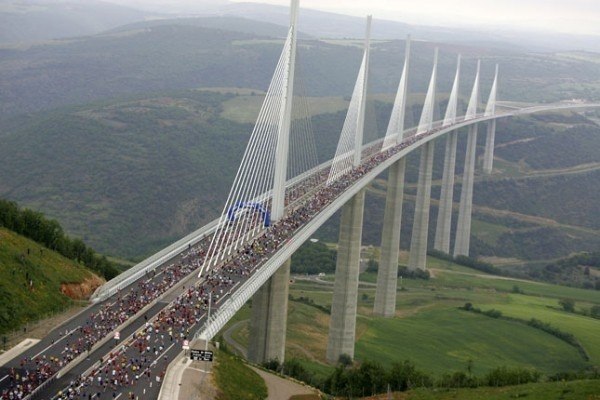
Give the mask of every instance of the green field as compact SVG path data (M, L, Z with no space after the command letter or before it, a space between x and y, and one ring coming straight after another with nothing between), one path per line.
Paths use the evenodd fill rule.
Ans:
M256 400L266 399L267 395L267 388L262 378L254 371L237 358L223 351L218 351L214 371L215 382L219 390L217 397L218 400L231 400L233 399Z
M581 311L600 303L600 292L555 285L497 277L430 256L427 265L435 271L435 276L428 280L402 279L403 289L398 291L396 318L387 319L373 316L372 311L375 293L376 273L362 273L359 294L355 357L358 361L375 360L387 366L396 361L411 360L418 368L438 377L454 371L465 371L470 359L475 376L480 376L499 366L533 368L546 375L567 371L580 371L592 365L600 366L600 321L577 314L569 314L559 309L558 300L562 298L575 298L577 311ZM286 358L298 358L305 368L313 372L316 380L325 378L333 369L325 361L329 323L329 315L318 308L295 300L289 302ZM592 358L588 363L573 346L545 332L519 322L492 318L458 309L467 302L484 310L494 309L502 311L503 315L526 320L537 318L575 336ZM302 297L311 299L316 305L330 307L332 294L332 276L325 276L324 282L296 279L290 287L290 295L295 299ZM248 329L244 324L232 334L236 341L247 345ZM236 317L236 321L251 318L246 306ZM415 392L411 396L433 396L430 392ZM512 293L515 286L526 294Z
M579 340L590 356L593 364L600 365L600 320L567 312L560 310L556 300L552 299L520 295L514 294L510 294L506 303L488 304L481 309L493 308L501 311L504 315L528 320L534 318L541 320L559 328L564 331L572 333ZM589 308L590 302L581 306L576 305L576 308ZM595 303L598 304L597 298Z
M258 114L264 100L264 94L257 91L253 94L241 95L228 100L223 103L223 111L220 117L240 123L255 123ZM349 102L340 97L310 97L306 99L310 116L329 113L335 113L339 111L346 110Z
M360 360L370 359L377 360L388 366L395 361L406 359L415 360L418 367L438 375L452 371L465 370L468 360L473 360L473 373L479 375L501 365L516 367L534 368L549 374L565 370L580 370L587 365L573 347L558 339L535 329L518 323L498 320L452 308L425 310L410 317L401 319L374 318L370 320L368 329L356 342L355 357Z

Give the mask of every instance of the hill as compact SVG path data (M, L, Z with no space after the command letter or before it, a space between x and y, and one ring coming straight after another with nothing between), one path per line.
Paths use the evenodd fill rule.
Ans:
M60 38L89 35L122 25L143 20L156 14L141 11L107 2L86 0L87 1L75 0L55 2L40 0L29 1L17 0L7 0L0 3L0 45L15 44L25 42L37 42Z
M13 118L0 131L3 143L0 154L6 165L0 172L0 195L41 210L62 222L70 234L81 238L103 253L129 258L147 255L218 216L237 167L236 161L241 155L263 96L261 92L250 89L224 89L208 91L193 90L119 99ZM596 197L600 170L585 169L600 162L594 149L600 146L597 126L577 114L559 114L552 117L564 123L528 118L507 119L498 122L496 171L492 176L476 175L473 254L538 260L565 256L572 252L597 250L600 240L596 216L600 214ZM317 135L319 158L324 161L333 155L348 103L341 97L311 97L314 131L328 133ZM386 180L377 180L369 188L363 238L365 244L379 245ZM406 193L401 240L403 249L409 247L418 164L418 153L409 158ZM367 119L371 128L366 135L372 139L383 134L391 106L389 96L375 95ZM434 231L444 148L441 142L436 146L431 224L431 236ZM337 220L335 216L316 236L327 241L337 241ZM458 196L464 152L458 151L456 200ZM562 160L559 144L567 137L573 150ZM419 97L415 96L414 114L409 120L419 120ZM459 149L465 148L464 135L459 135ZM483 138L482 134L478 152L482 154Z
M268 85L281 49L281 36L274 25L236 19L196 19L191 18L132 25L99 35L61 40L19 48L0 49L0 79L3 83L3 101L0 107L0 119L7 116L106 99L167 91L213 87L231 87L264 90ZM450 91L455 69L456 55L462 53L464 76L473 77L476 58L483 60L482 90L485 94L489 89L494 64L501 63L502 82L499 88L499 98L529 101L546 101L575 98L599 99L598 78L600 74L600 63L589 57L569 57L564 54L527 53L517 49L495 50L480 46L442 43L439 63L439 91ZM361 57L361 49L354 40L324 40L304 39L299 42L299 73L310 96L349 96L354 84ZM373 42L370 86L374 93L395 93L403 60L404 42L399 40ZM421 93L426 90L435 42L417 42L412 46L410 92ZM462 80L461 93L469 92L472 78Z
M23 323L34 322L43 317L60 312L75 304L75 300L84 300L104 281L88 269L76 262L68 259L55 252L5 228L0 227L0 334L5 335L9 332L18 329Z

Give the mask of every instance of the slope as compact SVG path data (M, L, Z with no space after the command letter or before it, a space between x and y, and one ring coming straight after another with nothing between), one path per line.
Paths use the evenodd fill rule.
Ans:
M23 323L35 321L47 315L62 311L73 304L73 299L84 299L104 281L84 267L32 241L4 228L0 227L0 333L4 334L17 328Z

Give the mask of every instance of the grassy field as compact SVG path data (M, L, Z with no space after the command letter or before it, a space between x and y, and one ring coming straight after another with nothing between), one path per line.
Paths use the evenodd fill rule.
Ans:
M558 300L566 297L575 299L577 310L589 309L592 304L600 304L600 292L554 285L496 277L430 256L427 263L436 275L428 280L403 279L398 293L396 318L387 319L373 316L372 311L374 301L376 273L362 273L359 293L355 356L357 360L376 360L385 365L409 359L421 369L437 376L454 371L465 371L471 359L474 374L480 376L492 369L500 366L533 368L548 375L564 371L579 371L591 365L600 365L600 321L580 315L565 313L559 309ZM316 307L296 301L289 301L286 358L298 358L305 368L313 372L317 379L326 377L333 369L325 361L330 315ZM587 363L574 347L547 333L524 324L467 312L458 308L469 301L483 310L497 309L507 316L528 320L535 317L575 336L590 355L591 361ZM295 279L289 290L292 298L307 297L320 306L330 307L332 294L331 275L320 281ZM232 333L236 341L246 344L248 340L248 328L244 325ZM245 307L232 322L250 318L249 310ZM410 396L435 396L433 392L414 392ZM515 285L526 294L512 293Z
M218 400L259 400L267 398L267 388L263 379L240 360L224 351L219 351L216 358L217 362L214 368L216 386L219 388Z
M223 111L220 117L240 123L255 123L261 106L264 100L264 94L257 91L253 94L241 95L226 101L223 104ZM308 97L307 101L310 115L312 116L320 114L333 113L347 109L349 102L340 97Z
M93 277L92 273L82 266L32 241L0 227L0 311L0 333L8 332L29 321L34 321L50 313L57 312L63 310L73 302L61 292L61 283L79 283Z
M466 370L468 360L473 360L473 372L478 376L500 365L515 367L535 368L545 373L554 373L565 370L578 370L584 368L586 364L573 347L558 339L535 329L518 323L493 319L484 316L468 313L455 308L441 308L422 311L410 317L399 319L372 318L369 322L368 330L356 342L355 357L360 360L371 359L379 361L388 366L395 361L407 359L414 360L420 368L438 375L451 371Z
M501 311L504 315L528 320L534 318L544 321L566 332L572 333L579 340L590 356L592 362L596 365L600 365L600 321L596 319L562 311L555 299L542 298L515 294L510 294L506 303L496 303L488 304L481 309L493 308ZM576 308L589 308L589 303L582 306L576 304Z

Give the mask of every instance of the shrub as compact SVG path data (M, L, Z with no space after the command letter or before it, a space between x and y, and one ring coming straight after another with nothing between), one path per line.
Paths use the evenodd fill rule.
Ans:
M487 373L483 379L485 385L492 386L500 386L517 385L532 382L537 382L541 376L538 371L519 368L515 368L499 367Z

